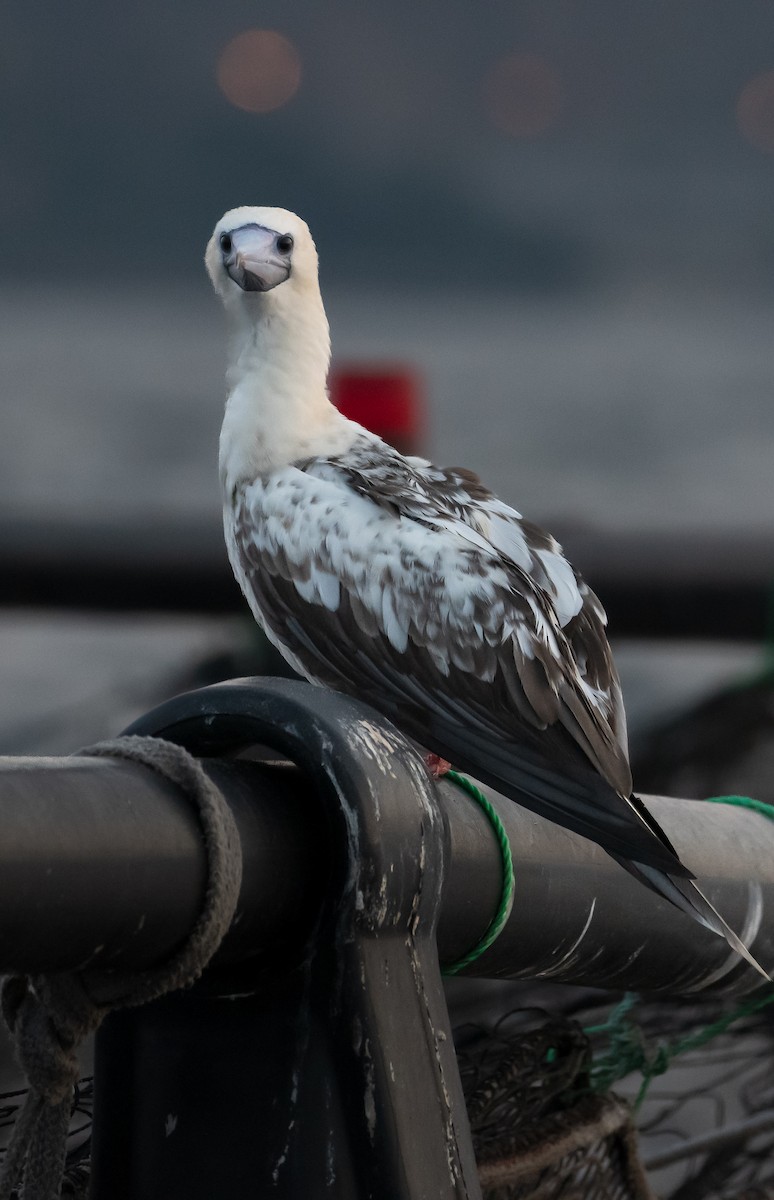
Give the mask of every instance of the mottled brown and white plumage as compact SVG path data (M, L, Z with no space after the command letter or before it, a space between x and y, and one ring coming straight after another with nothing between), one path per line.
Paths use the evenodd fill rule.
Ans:
M228 396L219 449L226 542L234 573L257 620L290 664L309 680L359 697L381 711L415 740L528 807L600 844L641 880L723 937L750 961L747 950L700 893L661 829L633 793L619 683L605 634L605 614L597 598L572 569L555 540L503 503L465 469L441 469L420 458L403 456L367 430L345 418L329 401L326 385L330 353L328 326L319 290L316 251L307 226L295 214L276 208L240 208L224 214L207 246L206 267L230 317Z

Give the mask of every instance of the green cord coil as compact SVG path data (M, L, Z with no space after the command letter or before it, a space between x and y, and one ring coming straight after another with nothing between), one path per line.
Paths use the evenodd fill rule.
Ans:
M501 852L503 879L499 906L490 924L480 941L465 955L457 961L443 968L443 974L447 976L455 975L478 959L496 940L506 923L510 914L513 902L515 881L512 857L508 837L501 819L494 807L482 791L465 776L453 770L448 770L446 777L469 794L479 805L486 815L494 831Z
M739 795L730 795L726 796L719 796L709 797L703 802L710 803L721 803L733 806L746 808L756 812L770 819L774 820L774 805L748 797Z

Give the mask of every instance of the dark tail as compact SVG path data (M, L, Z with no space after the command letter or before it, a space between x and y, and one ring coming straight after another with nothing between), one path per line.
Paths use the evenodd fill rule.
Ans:
M756 960L738 936L729 926L692 880L673 876L644 864L613 856L619 863L640 881L711 931L724 938L730 947L761 975L769 983L774 982L769 974Z

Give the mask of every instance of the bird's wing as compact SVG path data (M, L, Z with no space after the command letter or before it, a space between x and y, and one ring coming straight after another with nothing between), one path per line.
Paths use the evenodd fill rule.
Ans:
M673 872L681 871L670 845L631 793L628 763L611 722L617 681L607 690L587 682L549 597L513 559L428 492L419 472L385 447L385 452L315 460L256 481L237 494L229 538L232 563L250 604L271 637L306 676L360 697L382 711L417 740L556 821L599 842L611 852Z
M403 458L382 442L378 459L367 442L364 448L334 463L357 493L376 502L392 504L397 513L434 528L440 520L462 540L469 538L485 558L494 556L509 575L509 587L526 603L517 614L523 636L543 625L555 635L553 645L563 671L545 680L551 693L557 688L561 702L558 713L545 718L545 725L558 720L570 732L593 764L617 790L628 796L631 791L625 718L619 680L605 632L606 615L597 597L571 567L554 538L493 495L470 470L459 468L439 468L421 458ZM537 711L545 708L545 698L534 697Z
M465 468L440 468L422 459L410 460L423 479L449 497L461 519L483 533L501 554L523 568L531 580L548 596L570 647L576 668L585 685L603 698L606 719L628 760L628 745L626 721L618 675L606 636L607 616L599 598L573 569L555 538L502 501L487 489L473 472Z

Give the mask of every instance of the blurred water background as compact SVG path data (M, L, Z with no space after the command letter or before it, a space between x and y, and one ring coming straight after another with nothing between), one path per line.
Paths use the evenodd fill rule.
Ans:
M99 525L139 545L157 525L177 520L210 535L220 521L215 451L224 395L222 318L201 266L204 243L220 212L238 203L283 204L307 217L319 245L322 279L338 363L407 365L418 373L428 401L425 452L443 462L471 465L505 498L545 525L603 531L770 532L774 492L774 353L774 10L768 3L684 0L623 7L610 0L470 4L455 0L368 6L352 2L191 5L139 2L129 7L29 5L9 0L3 14L0 224L0 531L32 521L66 552L81 527ZM53 594L38 611L0 608L0 752L62 752L109 733L245 639L247 622L212 617L57 613ZM726 643L616 644L634 729L757 666L761 650L731 639Z

